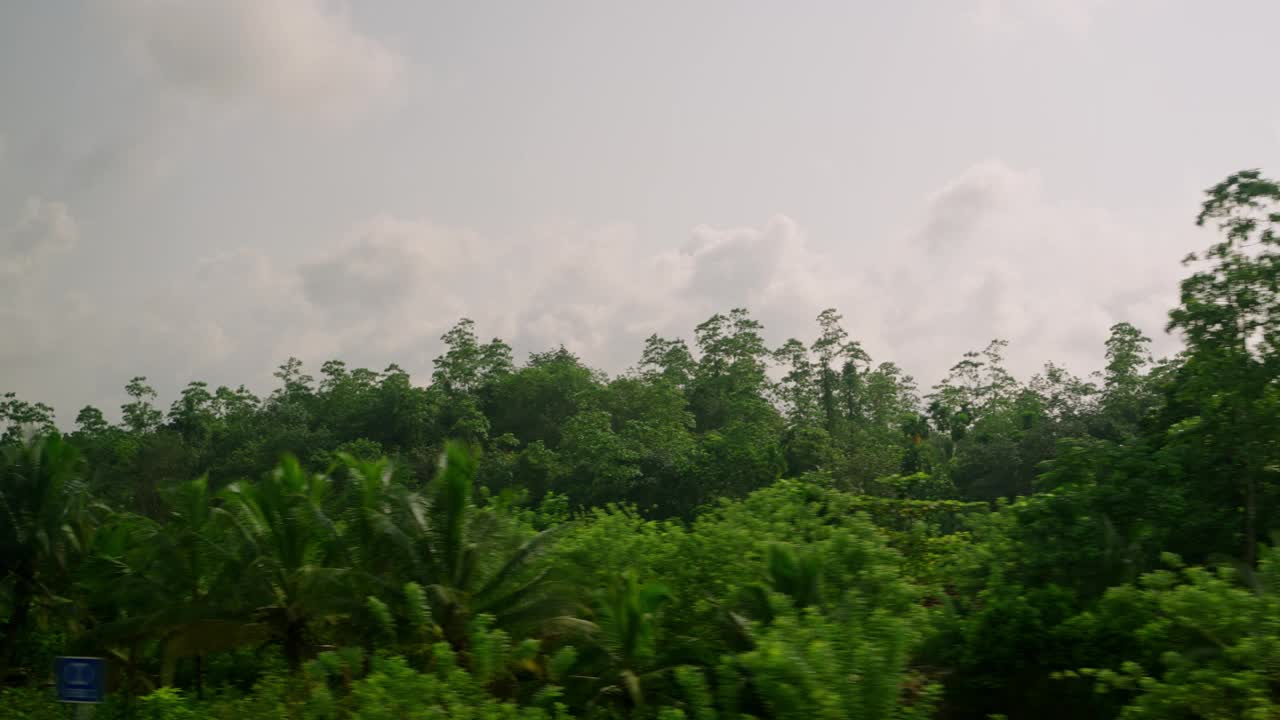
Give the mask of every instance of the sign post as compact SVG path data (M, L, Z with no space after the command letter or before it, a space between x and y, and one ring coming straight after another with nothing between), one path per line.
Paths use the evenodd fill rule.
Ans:
M79 704L77 717L91 717L94 705L103 702L105 695L105 663L103 658L93 657L56 657L55 662L55 671L57 698L59 702Z

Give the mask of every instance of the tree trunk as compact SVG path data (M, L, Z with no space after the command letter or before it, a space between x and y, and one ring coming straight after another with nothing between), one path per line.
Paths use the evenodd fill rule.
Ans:
M1257 527L1256 523L1257 509L1257 484L1253 473L1249 473L1246 481L1245 516L1245 561L1250 568L1255 568L1257 557Z
M1236 465L1243 474L1245 482L1244 493L1245 518L1244 527L1244 561L1250 569L1255 568L1257 551L1257 473L1254 469L1257 463L1253 458L1254 445L1252 432L1254 428L1252 424L1246 422L1246 413L1238 400L1233 406L1234 434L1238 444L1229 445L1229 466ZM1258 397L1260 392L1252 395Z
M284 653L291 673L296 675L301 670L304 647L304 623L297 621L290 621L286 627L284 641Z

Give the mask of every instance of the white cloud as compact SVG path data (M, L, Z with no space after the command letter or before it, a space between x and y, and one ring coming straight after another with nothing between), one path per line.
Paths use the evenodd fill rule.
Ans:
M659 253L645 251L647 243L627 224L588 226L569 224L545 227L516 242L423 221L383 216L356 224L340 244L299 262L281 262L251 250L221 255L202 263L193 277L180 278L136 315L131 345L165 349L146 360L176 384L195 376L230 382L253 378L266 383L270 368L291 354L304 358L313 368L326 358L341 357L349 362L380 366L393 361L424 375L440 346L438 337L462 316L474 318L482 334L504 337L521 353L564 345L599 367L619 372L637 361L644 337L651 333L689 336L694 326L715 312L746 305L775 332L807 332L818 307L812 273L817 263L796 223L780 215L758 228L696 228L683 250Z
M839 307L852 336L862 340L876 361L894 360L929 386L966 351L997 337L1010 340L1009 365L1025 377L1050 359L1083 373L1099 366L1107 327L1124 319L1159 337L1183 270L1176 260L1200 243L1179 229L1167 236L1162 226L1056 200L1037 175L993 160L977 164L924 198L915 229L901 237L855 250L864 262L855 265L814 249L799 222L780 214L755 227L694 227L683 246L662 252L631 225L547 225L512 240L418 219L379 216L359 223L310 257L284 260L253 249L215 255L139 307L65 314L58 341L28 321L24 326L34 348L77 347L96 337L112 356L95 357L93 382L111 387L134 373L147 374L167 393L193 378L267 388L272 368L291 354L303 358L312 370L329 357L378 368L395 361L425 379L442 333L460 317L472 317L483 335L504 337L521 353L564 345L596 366L616 373L634 364L649 333L690 338L695 326L713 313L744 305L764 324L771 343L793 336L812 340L815 316L823 307ZM55 238L68 227L56 204L38 204L23 217ZM101 391L86 384L78 398L93 401ZM1160 350L1173 349L1172 340L1161 338Z
M1036 196L1041 192L1039 178L1033 173L1015 171L999 161L987 160L978 163L931 195L927 202L929 210L927 224L919 230L918 237L930 253L948 253L963 249L964 244L977 240L975 232L981 224L990 222L994 218L1008 217L1010 211L1036 202Z
M176 88L220 100L255 99L306 112L342 112L395 90L405 66L401 54L356 29L345 7L321 0L122 0L120 5L141 56L160 78Z
M474 267L483 261L482 239L467 231L442 227L425 220L415 221L382 216L360 224L350 232L346 244L334 251L303 263L300 268L306 297L318 307L335 312L348 309L363 312L391 309L427 287L437 292L442 289L441 280L448 277L456 266Z
M267 382L274 363L306 349L295 349L302 334L316 325L297 275L257 250L246 249L216 254L199 263L190 276L180 277L129 315L128 344L151 349L145 357L133 359L148 365L139 369L163 384L177 386L197 377L232 384Z
M1167 313L1177 299L1177 283L1183 274L1178 259L1197 244L1194 229L1145 223L1093 208L1055 201L1035 173L1018 171L995 159L974 165L928 199L918 230L894 253L898 260L894 275L882 280L880 294L892 301L892 309L882 315L882 333L890 349L925 377L936 377L966 349L978 349L990 338L1010 339L1012 365L1024 375L1050 359L1082 372L1098 367L1108 327L1116 322L1130 321L1154 337L1161 352L1173 351L1176 343L1162 333Z
M667 332L688 334L694 326L714 313L745 306L765 325L767 336L780 341L789 335L808 336L813 328L813 318L835 295L847 301L856 288L847 288L830 261L810 246L808 237L798 222L785 215L775 215L760 227L717 228L704 225L694 229L691 240L680 253L659 259L674 280L673 294L677 297L682 311L675 316Z

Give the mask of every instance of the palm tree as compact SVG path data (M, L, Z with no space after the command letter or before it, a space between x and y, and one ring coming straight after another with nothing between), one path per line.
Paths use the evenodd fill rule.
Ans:
M272 638L281 643L289 667L296 672L301 668L311 624L324 615L350 613L361 595L349 586L352 576L340 533L324 509L330 490L330 478L321 474L307 474L293 456L285 456L273 472L256 484L235 483L221 494L225 504L216 511L229 519L239 544L238 551L242 577L238 591L240 604L251 609L252 617L266 626Z
M769 625L782 608L775 606L775 598L785 598L785 605L798 609L822 605L822 558L814 549L799 549L791 545L774 542L766 547L766 582L747 585L741 592L741 603L749 618ZM748 619L730 611L729 618L739 649L750 645L747 627Z
M83 611L75 628L79 632L75 644L114 659L112 670L122 676L122 685L126 693L144 693L154 689L154 681L139 672L142 646L155 636L155 616L173 605L170 588L155 574L154 547L163 528L151 518L130 513L118 513L108 517L92 536L92 541L85 547L85 558L76 576L77 604Z
M628 570L615 578L599 596L595 623L587 626L588 647L582 658L582 665L593 670L591 674L575 676L589 681L592 692L591 706L603 702L622 702L624 707L633 708L645 704L644 684L673 669L659 658L655 641L657 622L656 614L669 597L667 587L657 584L640 582L634 571Z
M397 574L415 561L415 549L412 537L407 533L402 514L414 506L410 490L396 480L395 468L386 457L369 462L340 452L337 457L344 474L335 477L339 489L334 495L332 515L340 520L345 545L352 568L362 574L365 581L371 584L378 595L395 591Z
M462 443L450 442L442 455L439 473L423 494L405 493L401 498L400 520L411 541L410 568L411 579L427 591L433 619L445 640L456 650L466 650L471 621L482 614L492 616L494 625L517 638L543 629L549 620L566 614L572 606L549 580L549 569L537 563L553 538L554 530L543 531L521 542L497 514L476 508L470 500L475 467L473 457Z
M152 631L163 640L162 684L171 684L177 660L190 657L195 659L197 695L203 692L203 659L208 653L233 648L262 639L267 629L261 624L245 618L230 602L238 571L233 547L229 547L226 528L220 526L206 476L174 486L167 494L168 518L152 542L153 573L168 590L169 599L151 619Z
M82 461L77 451L54 430L31 438L24 443L5 445L0 451L0 583L10 586L11 606L8 618L0 630L0 682L4 679L15 661L18 645L28 628L34 603L39 599L53 597L64 579L69 565L78 555L89 528Z
M236 583L235 546L229 546L226 528L219 527L205 477L177 485L165 493L168 507L164 524L133 513L116 513L95 533L78 579L83 605L95 622L82 641L118 658L128 673L139 646L153 640L159 640L162 662L160 683L171 684L178 659L195 657L197 694L202 693L203 657L213 651L229 649L263 639L265 627L246 618L232 603ZM151 680L133 676L135 686L145 689Z

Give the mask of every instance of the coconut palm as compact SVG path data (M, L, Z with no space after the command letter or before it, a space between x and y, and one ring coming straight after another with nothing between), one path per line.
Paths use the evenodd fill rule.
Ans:
M293 456L285 456L274 471L257 483L236 482L221 494L225 504L216 511L227 518L234 531L241 574L235 601L251 612L252 619L265 625L271 638L280 643L292 671L299 670L307 650L312 623L325 616L333 617L351 612L361 594L351 588L352 573L339 531L325 510L331 483L327 475L306 473Z
M162 663L160 684L171 684L177 660L195 658L197 693L202 690L202 659L209 653L264 639L265 629L233 604L238 574L236 548L214 510L206 479L202 477L177 485L168 491L165 523L132 513L114 513L94 534L77 582L86 616L93 620L80 642L117 657L127 670L136 646L154 640L159 642ZM151 681L137 678L135 684L144 687Z
M90 518L87 512L82 460L78 452L54 430L16 444L6 444L0 451L0 585L8 587L10 598L9 616L0 630L0 680L7 676L20 640L26 634L36 601L56 597L70 564L75 561L86 538Z
M471 500L475 465L470 451L461 443L449 443L442 456L439 473L424 493L403 494L400 521L411 540L409 578L427 591L433 619L444 639L459 651L468 647L470 622L480 615L492 616L494 625L516 637L532 635L545 628L547 622L568 612L571 606L549 579L549 569L538 562L548 546L554 531L544 531L521 541L513 528L495 513L475 507Z
M645 685L665 674L673 668L658 651L656 636L658 625L657 612L670 596L664 585L640 582L634 571L629 570L614 578L607 587L598 593L593 623L579 623L584 632L585 645L571 675L571 680L585 681L589 707L618 705L628 710L645 704Z

